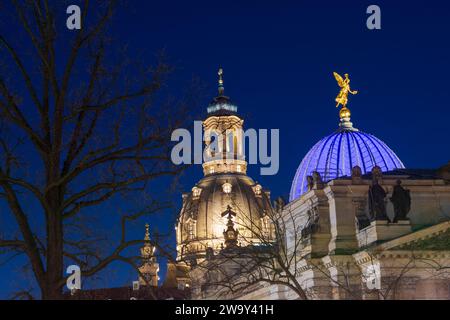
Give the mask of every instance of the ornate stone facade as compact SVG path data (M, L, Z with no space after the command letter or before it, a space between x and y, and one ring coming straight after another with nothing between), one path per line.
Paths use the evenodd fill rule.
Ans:
M273 209L270 200L270 193L246 175L247 167L238 134L244 122L237 114L237 108L223 93L223 80L220 72L219 94L208 107L208 116L204 123L208 159L203 166L205 177L196 184L192 191L183 195L183 204L177 224L177 259L169 278L176 282L191 286L192 299L446 299L450 299L450 195L449 166L436 170L407 170L392 150L374 136L360 132L350 121L350 112L341 113L341 124L337 131L316 144L303 160L292 184L289 204L278 198ZM216 147L212 147L211 131L220 134L230 129L230 139L219 138Z
M369 217L368 198L368 190L372 184L372 174L363 175L357 183L351 178L342 178L330 181L322 189L310 190L300 198L286 205L283 211L296 219L288 221L288 229L297 229L300 225L307 229L311 208L311 199L322 199L319 211L320 231L306 234L310 241L305 241L306 246L296 250L300 253L299 262L290 266L298 270L298 278L310 299L450 299L450 183L444 179L417 171L403 169L383 174L380 185L387 194L385 201L387 218L383 220L372 220L369 225L361 227L361 216ZM399 179L411 195L411 209L407 216L407 220L392 222L395 214L393 204L389 200ZM284 285L268 285L235 298L248 299L297 299L298 295ZM287 236L287 248L299 247Z
M196 287L201 286L196 279L203 280L206 276L200 271L200 266L213 256L218 255L231 248L238 250L245 247L257 245L261 243L260 233L269 237L273 230L267 217L272 211L270 200L270 192L246 175L247 169L247 163L243 154L242 136L243 120L237 113L237 108L224 93L222 74L220 71L219 88L219 95L208 105L208 114L203 124L205 136L205 153L206 157L203 167L204 178L197 183L190 192L183 194L183 202L176 226L177 254L177 265L187 266L191 272L191 281L189 285Z

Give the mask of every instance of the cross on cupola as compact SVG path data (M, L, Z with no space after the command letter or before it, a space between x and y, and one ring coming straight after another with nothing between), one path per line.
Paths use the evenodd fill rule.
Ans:
M232 210L230 206L228 204L227 208L228 209L221 214L222 217L226 217L228 220L227 225L226 223L227 229L222 233L224 234L225 244L226 248L235 247L237 246L238 240L237 242L238 233L239 233L234 227L233 217L236 217L236 213Z

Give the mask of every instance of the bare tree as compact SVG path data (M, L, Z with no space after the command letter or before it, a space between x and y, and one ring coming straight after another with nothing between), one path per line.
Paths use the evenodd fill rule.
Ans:
M447 287L450 282L449 264L450 262L446 254L433 250L425 250L417 243L412 243L405 248L401 248L398 252L390 252L394 255L397 254L396 258L383 258L383 252L373 251L369 249L363 252L370 257L369 263L364 263L367 271L367 265L375 267L369 269L378 269L379 273L375 276L370 276L367 280L367 273L361 267L363 282L369 281L374 279L378 282L376 287L365 286L362 291L368 298L384 300L395 300L405 298L411 299L412 298L421 299L426 298L421 291L419 286L421 282L437 282L441 283L443 287ZM431 295L427 297L433 299L442 297ZM410 288L415 288L414 292L411 292ZM448 299L447 295L444 299Z
M235 225L236 229L250 231L250 238L243 237L244 232L240 232L240 242L238 246L226 248L216 255L210 254L205 261L193 266L193 277L200 279L200 289L206 292L212 292L216 298L233 298L258 288L262 285L276 285L289 289L297 295L299 299L309 299L308 295L299 279L300 253L305 244L306 233L301 231L304 226L297 225L298 230L291 230L294 239L294 247L288 247L286 241L287 224L295 219L293 214L289 215L289 211L282 212L282 200L278 199L279 207L275 210L265 211L261 210L261 223L252 220L234 202L232 207L236 209L241 221Z
M68 4L50 1L12 1L9 5L21 30L0 30L0 71L0 201L16 223L1 224L0 248L9 252L24 254L29 262L43 299L61 299L65 282L64 261L80 264L84 276L94 275L114 261L134 262L124 255L128 247L142 243L142 240L128 240L126 233L127 222L168 206L146 198L146 191L155 179L177 175L184 167L174 167L170 160L170 133L186 118L184 113L191 98L166 99L164 94L168 76L174 70L160 54L151 67L131 62L128 55L118 55L119 49L108 36L117 1L84 1L82 8L82 30L67 32L64 20L58 20ZM119 197L142 195L142 207L137 213L128 213L121 218L121 232L117 245L106 254L98 248L99 236L95 231L101 226L88 223L86 219L99 213L105 203L114 203ZM16 41L20 34L26 40Z

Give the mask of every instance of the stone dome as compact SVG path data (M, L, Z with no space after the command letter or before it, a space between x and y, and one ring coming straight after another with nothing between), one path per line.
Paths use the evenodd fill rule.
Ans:
M381 140L370 134L362 132L352 126L349 117L341 118L341 124L339 129L330 135L326 136L314 145L302 160L293 180L290 193L290 202L308 191L307 178L316 170L321 176L323 181L329 181L344 176L351 176L351 171L354 166L359 166L363 174L370 172L374 166L379 166L383 172L404 168L403 163L394 152Z
M191 256L198 258L204 257L207 248L211 248L215 251L219 251L225 242L223 233L226 228L226 218L221 216L229 205L236 214L235 225L239 233L238 240L242 245L258 242L258 238L254 236L254 232L260 232L264 227L264 216L271 210L270 197L269 193L245 174L235 173L208 174L196 184L189 193L183 194L183 205L177 223L177 250L181 259Z

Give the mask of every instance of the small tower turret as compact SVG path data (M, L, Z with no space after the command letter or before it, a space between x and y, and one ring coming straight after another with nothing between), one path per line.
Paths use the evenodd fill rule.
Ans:
M218 96L214 98L207 108L208 114L207 118L203 123L206 148L206 157L203 169L205 175L221 173L246 173L247 165L244 154L243 145L243 121L237 113L237 106L233 104L229 97L225 96L224 91L223 69L221 67L218 72Z
M140 273L139 280L140 285L148 285L152 286L157 287L159 278L158 274L159 270L159 265L156 260L156 256L154 255L156 248L152 243L150 239L149 225L147 223L145 226L146 228L143 247L140 249L141 253L142 264L139 268Z

